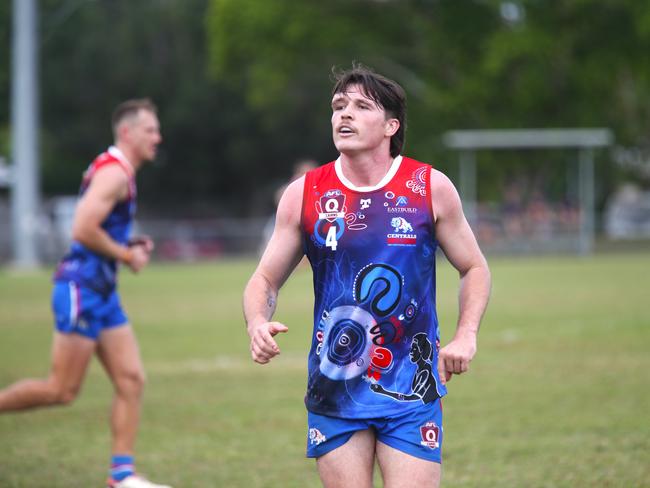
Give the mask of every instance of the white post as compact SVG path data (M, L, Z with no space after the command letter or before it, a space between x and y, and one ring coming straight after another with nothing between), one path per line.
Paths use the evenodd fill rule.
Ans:
M474 151L462 150L459 155L460 161L460 166L459 170L460 174L459 189L460 196L463 204L464 212L469 223L475 232L478 231L476 227L478 218L477 213L477 195L476 174L477 170L476 165L476 157Z
M38 136L37 132L38 122L37 57L37 27L36 0L13 0L13 27L11 121L12 143L12 172L11 206L14 265L23 268L35 267L39 264L36 238L39 202L38 189Z
M595 237L595 205L594 188L595 184L594 165L594 157L593 150L589 148L581 148L579 151L579 192L582 210L580 224L579 251L583 256L592 253Z

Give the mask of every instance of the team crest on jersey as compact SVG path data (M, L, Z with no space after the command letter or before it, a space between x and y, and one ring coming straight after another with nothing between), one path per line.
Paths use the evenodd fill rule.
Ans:
M391 225L394 229L394 232L399 232L406 233L414 231L411 225L406 219L400 217L396 217L391 219Z
M335 189L326 191L315 204L318 215L320 220L325 220L332 222L345 217L346 210L346 196L341 190Z
M407 220L402 217L393 217L390 222L394 232L387 234L387 245L404 245L411 246L416 245L417 239L417 235L413 231L413 227Z
M420 431L422 439L421 444L422 445L431 449L437 449L439 446L439 440L440 428L433 422L428 422L420 427Z
M422 196L426 196L426 173L428 169L425 165L424 167L419 168L413 172L411 179L407 180L406 187L412 190L412 192L418 194Z

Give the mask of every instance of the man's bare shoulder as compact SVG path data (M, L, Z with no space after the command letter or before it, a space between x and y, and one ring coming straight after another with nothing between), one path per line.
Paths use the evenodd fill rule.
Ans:
M431 188L432 192L436 193L441 192L455 191L455 187L447 175L440 171L432 167L430 179L431 183Z
M432 168L431 173L430 182L431 196L434 213L436 220L452 213L457 212L460 208L460 197L453 183L445 174L438 170Z
M101 195L105 197L111 196L117 199L122 199L128 194L129 176L118 164L110 164L101 167L93 174L90 183L88 193Z
M289 198L294 198L292 199L298 198L302 200L303 191L304 187L305 179L304 175L289 183L285 191L284 195L288 194Z
M103 165L96 170L93 175L92 178L93 181L100 179L113 179L119 181L128 182L130 177L126 170L118 164L116 163L114 164L107 164Z
M287 187L282 196L278 205L277 216L277 221L294 222L299 222L301 214L305 177L301 175L301 177L290 183Z

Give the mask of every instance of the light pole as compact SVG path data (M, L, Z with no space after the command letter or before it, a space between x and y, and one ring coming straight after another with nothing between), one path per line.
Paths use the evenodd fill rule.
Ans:
M11 205L14 266L21 268L36 267L39 263L36 238L39 211L38 138L38 116L37 31L37 11L36 0L13 0L12 90L11 103L12 174Z

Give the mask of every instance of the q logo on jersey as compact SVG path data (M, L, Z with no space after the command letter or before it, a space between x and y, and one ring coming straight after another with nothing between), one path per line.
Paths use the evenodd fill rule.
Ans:
M335 189L331 189L324 193L319 200L315 202L315 206L319 219L315 226L313 237L318 246L325 246L329 248L333 251L337 250L339 240L342 236L345 228L346 204L346 196L341 190Z
M335 220L344 218L346 211L346 195L340 190L334 189L332 190L328 190L319 200L315 202L316 209L320 220L326 220L333 223Z

